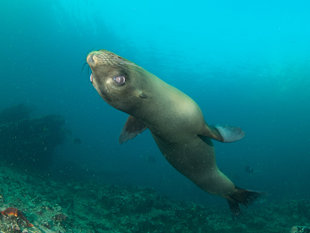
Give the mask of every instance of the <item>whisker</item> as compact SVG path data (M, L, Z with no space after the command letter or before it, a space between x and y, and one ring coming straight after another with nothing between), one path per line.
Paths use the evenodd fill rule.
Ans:
M81 72L82 74L84 70L86 65L87 65L87 62L84 62L81 69Z

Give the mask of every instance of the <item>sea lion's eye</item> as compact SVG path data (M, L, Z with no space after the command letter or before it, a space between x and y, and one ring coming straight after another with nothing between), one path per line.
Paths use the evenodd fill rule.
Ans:
M114 82L118 85L122 85L125 84L126 79L125 76L117 76L113 77Z

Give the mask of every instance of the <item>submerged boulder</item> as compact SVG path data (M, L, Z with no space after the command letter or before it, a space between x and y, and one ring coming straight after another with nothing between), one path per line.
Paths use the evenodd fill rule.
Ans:
M1 111L0 114L0 159L4 162L15 167L22 167L26 169L45 169L52 161L54 151L56 147L64 142L65 136L65 128L64 130L65 121L63 117L58 115L51 115L35 118L31 118L30 115L31 109L24 105L17 105Z

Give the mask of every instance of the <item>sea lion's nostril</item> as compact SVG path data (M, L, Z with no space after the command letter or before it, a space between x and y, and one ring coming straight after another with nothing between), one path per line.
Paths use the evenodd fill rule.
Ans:
M94 65L95 63L94 57L93 59L94 54L89 54L87 58L87 63L90 65Z

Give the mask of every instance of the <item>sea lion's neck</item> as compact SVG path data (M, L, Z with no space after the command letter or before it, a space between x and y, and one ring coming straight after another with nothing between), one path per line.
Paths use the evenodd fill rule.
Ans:
M154 122L158 116L166 107L166 106L171 104L171 98L168 97L171 96L171 86L154 75L146 71L145 84L143 88L143 92L146 97L142 102L131 114L144 121L147 125L154 124Z

